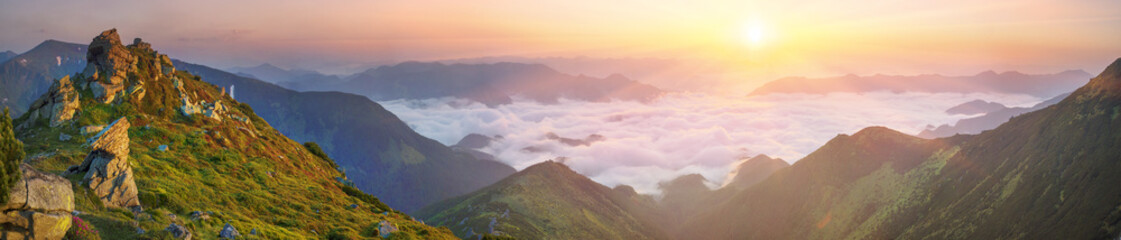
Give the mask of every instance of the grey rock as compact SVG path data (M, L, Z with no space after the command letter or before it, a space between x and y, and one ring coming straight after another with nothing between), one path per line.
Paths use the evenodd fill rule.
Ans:
M68 135L64 133L60 133L59 137L59 141L68 141L72 139L72 136Z
M236 229L231 224L227 223L226 224L219 233L219 238L222 239L231 239L231 240L235 239L240 236L240 235Z
M378 227L379 233L382 238L386 238L387 237L394 232L398 231L398 229L395 224L393 224L387 221L383 220L378 223Z
M188 240L192 239L193 235L186 227L173 223L171 223L168 227L163 230L170 232L176 239L181 239Z

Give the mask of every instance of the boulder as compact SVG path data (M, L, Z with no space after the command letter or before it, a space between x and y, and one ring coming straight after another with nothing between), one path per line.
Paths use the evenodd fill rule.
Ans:
M193 235L186 227L173 223L171 223L165 230L172 234L176 239L181 239L188 240L192 239Z
M22 176L10 193L8 202L0 210L4 214L0 215L0 239L62 239L71 225L71 213L74 208L73 194L70 182L66 179L56 175L39 172L26 165L20 165Z
M48 119L51 127L57 127L72 120L75 114L80 109L79 94L74 88L69 76L66 76L54 82L48 91L30 105L28 111L29 121L25 121L21 127L28 127L39 119Z
M137 190L131 167L128 162L129 146L128 129L130 125L126 118L119 118L91 139L90 146L92 150L81 164L68 170L68 174L85 173L81 183L88 186L101 200L105 206L114 207L129 208L135 211L140 211L140 203L137 197Z
M394 232L398 231L398 228L393 224L387 221L383 220L378 223L379 224L378 229L379 233L382 238L386 238Z
M235 239L240 236L240 235L236 229L231 224L227 223L226 224L219 233L219 238L222 239Z

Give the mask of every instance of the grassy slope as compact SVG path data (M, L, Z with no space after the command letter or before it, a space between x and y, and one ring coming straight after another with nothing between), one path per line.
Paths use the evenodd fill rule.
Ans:
M465 237L473 236L472 232L481 234L489 231L493 219L493 230L520 239L665 239L665 235L658 227L643 221L645 213L652 211L648 206L653 201L645 201L639 196L628 196L599 184L571 170L562 164L549 161L532 166L493 185L467 195L440 202L424 209L418 214L432 224L450 227L458 236Z
M163 229L171 222L186 225L199 239L214 239L224 223L231 223L246 237L268 239L288 239L321 238L334 231L352 237L369 236L372 228L383 219L398 225L402 231L393 236L401 238L448 239L453 238L448 230L427 226L389 208L372 198L361 199L361 194L348 195L335 179L342 176L329 161L313 155L298 143L282 135L254 113L250 107L221 94L219 88L201 81L191 74L181 71L177 75L188 91L198 93L198 98L212 102L220 100L230 108L230 113L250 119L249 124L226 117L220 122L196 114L189 117L182 116L176 109L180 100L168 77L152 74L156 66L149 66L152 52L129 48L140 57L139 71L130 75L130 84L139 84L141 79L147 92L142 101L134 95L125 97L121 103L110 105L94 103L88 90L81 94L82 107L75 124L56 128L47 128L45 123L18 132L30 157L29 163L44 171L60 173L68 166L80 163L89 150L81 145L86 137L79 134L79 126L108 123L120 117L127 117L133 126L129 131L131 153L129 159L135 173L141 202L145 207L145 212L136 218L126 211L106 208L85 188L78 185L79 176L69 176L75 182L76 206L82 217L99 229L103 239L160 238ZM191 211L213 211L212 219L203 221L189 220ZM68 141L58 140L60 132L76 137ZM158 145L168 145L170 150L165 152L156 150ZM137 234L134 225L149 231L145 234ZM249 236L250 229L257 229L259 236ZM349 208L350 204L358 204L358 209Z
M691 220L680 237L715 239L876 239L891 238L988 239L1016 238L1065 239L1115 238L1118 234L1117 226L1121 218L1121 191L1117 191L1116 183L1121 181L1121 152L1114 147L1121 143L1121 78L1121 60L1100 76L1055 106L1014 118L999 128L974 136L963 136L933 140L923 140L883 131L879 135L895 137L875 137L860 139L867 129L851 137L840 136L789 168L780 171L767 180L739 194L730 202Z

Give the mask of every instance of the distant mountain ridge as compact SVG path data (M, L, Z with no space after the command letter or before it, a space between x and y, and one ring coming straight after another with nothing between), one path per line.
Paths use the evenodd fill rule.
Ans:
M86 65L86 49L87 45L68 43L55 40L46 40L25 53L14 56L7 61L0 63L0 85L5 87L0 89L0 107L10 107L12 116L18 116L24 113L32 101L47 90L54 80L67 75L72 75L82 70Z
M866 76L849 75L837 77L823 78L816 78L792 77L775 80L767 83L752 92L748 96L754 96L778 93L792 93L825 94L833 92L870 92L879 91L902 92L924 92L928 93L947 92L965 93L980 92L1011 94L1026 94L1043 98L1050 98L1073 90L1084 84L1093 76L1082 70L1069 70L1058 73L1034 75L1012 72L997 73L992 71L983 72L972 76L946 76L929 74L912 76L880 75Z
M511 63L507 62L490 64L450 64L423 62L405 62L399 64L374 68L345 78L345 82L339 84L323 83L311 83L307 86L295 88L298 90L327 90L353 93L363 95L378 101L401 99L421 99L451 97L468 99L491 106L511 103L513 97L519 96L543 103L556 103L562 98L587 101L606 101L615 100L650 101L660 96L664 91L652 86L629 79L621 75L613 75L603 78L570 75L558 72L544 65L538 64Z
M340 77L333 75L326 75L313 70L285 69L264 62L263 64L252 67L237 67L229 69L228 72L234 73L241 76L252 78L272 83L290 89L295 89L303 91L315 91L324 90L317 87L327 85L339 84L343 81Z
M0 52L0 63L6 62L8 60L14 57L19 54L12 51L3 51L5 52Z
M1068 96L1070 93L1065 93L1030 107L1017 107L1009 108L1002 105L998 108L984 109L988 111L983 115L959 120L953 125L944 124L937 127L929 126L918 134L917 136L925 138L931 138L948 137L957 134L977 134L997 127L1011 118L1018 115L1042 109L1057 103Z

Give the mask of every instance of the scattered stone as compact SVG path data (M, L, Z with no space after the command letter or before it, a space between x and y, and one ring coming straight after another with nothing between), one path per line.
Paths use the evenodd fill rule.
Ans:
M383 220L379 222L379 226L378 229L379 233L382 238L387 238L392 233L398 231L398 229L396 225L384 220Z
M252 228L250 234L253 235L257 235L257 230L256 228Z
M168 146L166 145L159 145L157 148L158 151L165 152L168 150Z
M71 225L71 215L74 211L72 186L69 180L56 175L40 172L25 164L20 166L22 176L13 187L9 194L7 204L0 206L0 212L6 213L0 216L0 225L4 227L0 232L4 239L60 239L64 236Z
M231 225L231 224L227 223L226 224L219 233L219 238L224 239L231 239L231 240L235 239L240 236L240 235L236 229Z
M205 220L203 221L208 220L210 219L210 215L208 212L194 211L190 214L191 221Z
M143 228L137 227L137 234L144 234L146 232Z
M355 209L359 207L358 204L351 204L349 207L353 209Z
M68 141L72 139L72 136L68 135L64 133L60 133L59 137L59 141Z
M173 223L171 223L168 227L164 229L166 231L170 233L177 239L189 240L192 239L193 235L186 227Z
M129 150L128 146L130 141L127 132L130 125L128 120L122 117L111 124L105 129L91 139L90 146L93 150L87 156L80 166L69 168L68 174L72 174L84 172L86 173L80 183L88 185L106 206L126 208L136 211L141 210L139 201L137 197L137 190L132 169L128 161Z

